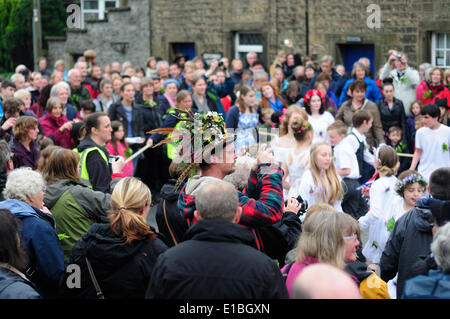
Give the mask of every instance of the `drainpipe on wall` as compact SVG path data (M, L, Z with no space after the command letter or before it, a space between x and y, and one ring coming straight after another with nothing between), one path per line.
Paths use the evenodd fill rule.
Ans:
M309 56L309 18L308 14L309 6L309 1L307 0L305 0L305 29L306 51L306 55Z
M148 21L149 23L149 56L152 56L152 27L151 10L151 1L149 0L148 1L149 10L148 8L149 16Z

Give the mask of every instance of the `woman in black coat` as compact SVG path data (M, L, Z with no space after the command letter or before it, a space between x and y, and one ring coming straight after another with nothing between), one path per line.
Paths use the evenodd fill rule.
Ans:
M130 298L135 299L144 297L157 257L168 248L157 236L151 227L145 222L151 206L151 193L147 186L138 179L129 176L119 181L115 187L111 197L111 206L112 210L109 214L109 224L94 224L89 230L73 247L68 267L74 264L80 266L81 283L79 287L73 286L68 288L73 270L67 270L61 281L61 292L63 296L71 298L78 298L95 299L98 293L94 285L92 276L88 270L87 259L91 265L92 269L101 291L106 299Z
M406 146L407 142L406 135L407 130L406 125L406 117L403 102L400 100L394 97L394 88L391 79L383 81L383 92L384 98L378 101L377 104L379 111L382 124L383 132L387 133L390 127L395 126L402 128L402 141Z

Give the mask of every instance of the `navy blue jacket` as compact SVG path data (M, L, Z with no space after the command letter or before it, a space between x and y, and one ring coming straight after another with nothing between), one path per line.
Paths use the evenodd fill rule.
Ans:
M41 297L38 292L34 288L32 283L22 278L17 274L10 270L0 266L0 299L40 299Z
M55 228L55 222L53 217L21 201L14 199L8 199L0 202L0 209L9 209L16 217L22 221L23 228L19 233L22 244L29 258L29 263L27 267L27 276L37 287L39 293L45 297L54 297L58 289L58 282L64 271L64 257Z

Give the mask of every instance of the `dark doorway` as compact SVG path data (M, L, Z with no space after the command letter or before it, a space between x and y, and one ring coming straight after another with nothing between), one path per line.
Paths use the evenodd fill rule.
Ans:
M376 76L374 67L375 63L374 46L373 44L338 44L338 48L344 65L347 72L352 72L353 64L361 58L364 57L368 58L370 61L370 66L371 70L372 78L376 78Z
M170 61L174 60L177 53L181 53L187 56L188 56L188 60L190 60L194 59L196 55L195 50L195 43L170 43L170 50L169 55Z

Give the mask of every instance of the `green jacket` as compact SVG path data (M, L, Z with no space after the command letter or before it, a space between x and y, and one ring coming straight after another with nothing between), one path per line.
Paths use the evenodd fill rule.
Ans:
M56 231L60 238L60 243L64 253L64 259L67 260L70 256L72 247L88 230L93 223L108 223L107 212L110 208L110 203L111 195L103 192L93 190L82 183L65 179L48 185L44 199L44 204L51 212L56 222Z

